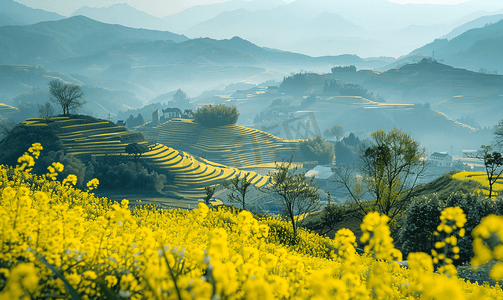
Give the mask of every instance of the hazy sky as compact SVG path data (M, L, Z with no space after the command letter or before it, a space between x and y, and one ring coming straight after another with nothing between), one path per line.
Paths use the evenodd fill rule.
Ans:
M34 8L39 8L50 11L56 12L62 15L67 16L71 15L74 11L83 6L98 7L106 7L118 3L126 3L138 9L158 17L163 17L167 15L173 14L195 5L201 5L224 2L228 0L14 0L18 2ZM390 2L401 3L401 4L412 3L455 4L470 1L468 0L389 0ZM283 0L288 3L293 2L293 0ZM326 0L330 1L334 0Z

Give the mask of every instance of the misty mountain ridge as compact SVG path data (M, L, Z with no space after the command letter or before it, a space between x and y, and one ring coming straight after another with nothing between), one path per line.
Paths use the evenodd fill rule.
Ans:
M471 29L450 40L446 39L436 39L435 41L413 51L409 54L420 54L431 55L434 51L436 59L441 60L447 64L460 68L463 68L475 71L479 71L484 68L491 71L498 70L503 70L503 54L501 50L503 46L503 20L496 23L487 25L481 28L477 28Z
M164 40L173 40L177 42L189 40L184 36L178 35L168 32L154 31L142 29L135 29L117 25L106 24L81 16L75 16L64 20L43 22L25 26L12 26L0 27L0 64L51 64L66 58L89 55L109 48L114 45L141 41Z
M46 21L55 21L67 18L54 12L50 12L40 9L35 9L24 5L12 0L0 0L0 26L11 25L36 24L35 23Z
M73 13L72 16L76 16L81 15L103 23L116 24L134 28L140 28L154 30L169 30L171 27L170 23L164 19L158 18L147 13L139 10L125 3L118 3L105 8L94 8L86 6L80 8Z
M108 7L98 7L100 8L85 6L80 8L73 12L71 16L82 15L103 23L118 24L129 27L178 32L182 32L199 23L210 19L222 12L243 9L251 11L268 9L287 4L281 0L253 0L249 1L239 0L233 0L220 3L193 6L175 14L170 14L163 18L158 18L124 3L114 4Z
M273 1L257 0L250 1L235 0L214 4L193 6L178 13L161 18L157 18L126 4L116 4L106 8L95 8L83 7L72 14L81 14L104 23L119 24L130 27L172 31L192 38L207 37L218 39L228 39L234 36L239 36L261 46L306 54L312 56L335 55L349 53L361 56L399 56L447 34L455 28L482 15L501 7L485 1L471 2L455 5L412 4L402 5L384 0L372 0L340 1L334 2L297 0L288 4L280 0ZM385 11L387 18L383 18L379 11Z
M449 33L441 37L443 39L451 39L456 37L471 29L477 28L481 28L487 25L489 25L493 23L496 23L503 19L503 14L496 14L492 15L489 15L483 16L457 27Z

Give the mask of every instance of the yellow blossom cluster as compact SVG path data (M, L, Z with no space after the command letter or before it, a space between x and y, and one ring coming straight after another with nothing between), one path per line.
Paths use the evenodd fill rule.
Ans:
M457 271L452 261L459 258L460 249L457 245L458 237L464 237L465 233L465 229L463 227L467 220L463 210L458 206L455 207L448 207L441 212L440 218L441 222L434 234L440 240L435 243L435 249L432 249L433 263L439 265L438 271L452 277L457 276Z
M487 262L492 261L494 264L489 274L492 279L496 281L502 281L503 279L503 216L489 215L483 219L479 225L475 227L472 233L473 239L474 237L473 247L475 255L471 260L471 264L475 266L479 266Z
M385 215L381 215L377 212L373 212L366 215L363 220L361 227L363 234L361 238L362 243L369 243L363 248L366 253L372 252L375 259L391 261L395 260L402 261L402 253L393 246L393 239L390 235L390 230L388 225L389 217Z
M385 218L373 215L364 222L370 247L366 249L369 254L359 255L354 251L355 237L347 228L339 231L334 239L322 237L303 229L299 229L299 238L295 240L284 238L290 233L288 223L273 217L257 218L248 212L226 207L211 209L201 203L196 210L165 210L152 206L134 207L126 200L116 203L73 188L69 185L28 174L24 171L0 166L0 299L266 299L502 299L503 293L500 287L481 286L432 272L432 261L423 254L410 255L410 270L395 263L376 260L371 256L390 258L394 250L389 245L389 231Z

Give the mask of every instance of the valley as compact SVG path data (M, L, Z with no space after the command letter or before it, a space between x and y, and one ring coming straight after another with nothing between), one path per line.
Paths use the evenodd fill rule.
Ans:
M60 0L0 0L0 279L0 299L442 299L503 299L502 229L503 225L503 58L500 45L503 40L503 3L491 0L474 0L447 4L386 0L329 1L325 0L130 1Z

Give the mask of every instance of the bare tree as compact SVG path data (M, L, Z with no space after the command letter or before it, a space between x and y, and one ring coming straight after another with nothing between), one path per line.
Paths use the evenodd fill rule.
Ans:
M318 192L318 187L314 182L314 177L307 179L304 172L297 173L298 167L292 167L292 157L288 160L281 163L276 163L276 169L267 173L270 178L270 185L262 189L263 192L270 193L275 193L279 195L282 202L281 209L290 221L293 229L293 238L296 239L298 228L302 223L306 214L316 211L319 207L320 199Z
M54 109L51 104L50 102L45 102L45 104L38 104L38 108L39 116L47 121L55 114Z
M0 121L0 136L7 136L13 130L16 125L17 124L13 121L9 119L5 119Z
M242 209L245 210L245 205L246 195L248 188L252 185L251 180L248 180L249 172L240 180L238 175L232 179L228 181L223 182L224 187L232 191L227 196L229 202L239 203L242 205Z
M368 145L362 147L360 151L358 166L354 168L342 168L336 172L336 181L347 189L352 199L364 214L375 211L388 216L393 219L401 213L413 196L413 191L417 184L418 179L425 170L428 164L425 158L426 150L420 147L420 143L401 130L395 128L387 133L382 130L375 131L371 134L372 138ZM364 201L363 199L368 194L374 201Z
M496 146L503 147L503 120L500 120L498 124L494 127L494 131L493 132Z
M69 83L65 83L61 80L53 80L48 83L49 87L49 92L51 97L51 101L60 105L63 111L63 115L69 115L70 110L78 108L82 106L86 103L83 99L83 93L80 86L73 84Z

